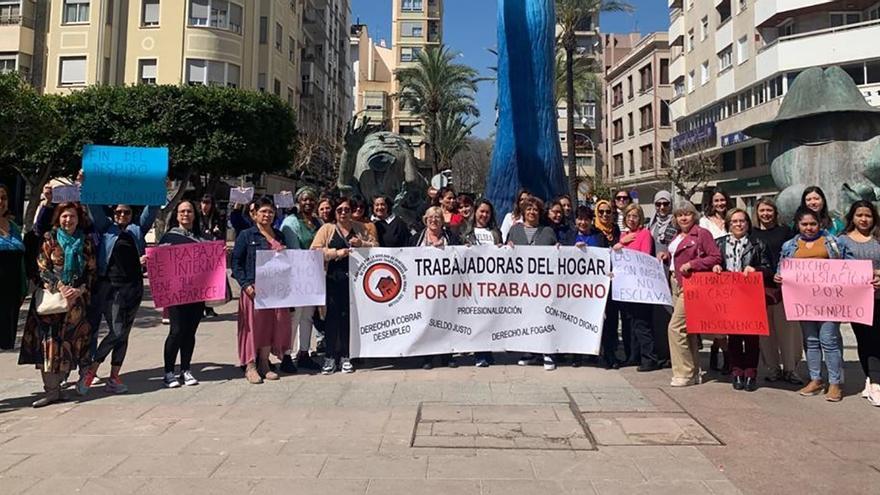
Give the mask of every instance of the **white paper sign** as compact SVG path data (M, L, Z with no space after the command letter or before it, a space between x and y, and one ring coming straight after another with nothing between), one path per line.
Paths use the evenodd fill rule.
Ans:
M274 194L274 203L277 208L292 208L294 205L294 201L292 192L288 191L282 191L279 193Z
M611 251L612 270L614 274L611 286L611 292L613 301L668 305L672 307L672 299L669 284L667 277L668 273L659 260L652 256L631 249L622 249L618 251Z
M253 199L254 193L254 189L251 187L243 188L245 187L240 187L236 188L230 188L230 194L229 199L230 203L239 204L245 204L250 203Z
M270 250L261 250L256 252L255 309L291 308L296 307L320 306L325 304L326 284L323 261L323 252L315 250L288 250L278 252Z
M56 204L60 204L68 202L80 202L80 189L78 185L60 185L52 188L52 202Z
M354 250L349 258L351 302L351 357L386 357L427 355L457 352L508 351L598 354L609 285L610 260L608 249L534 246L505 247L487 246L454 246L443 248L375 248Z

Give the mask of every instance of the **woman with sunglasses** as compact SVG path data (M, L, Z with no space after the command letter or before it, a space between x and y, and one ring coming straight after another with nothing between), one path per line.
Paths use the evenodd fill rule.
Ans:
M378 234L376 226L371 222L366 201L361 196L356 196L351 198L352 202L351 204L352 210L351 216L352 220L359 223L364 226L364 227L373 239L378 239Z
M349 357L350 323L349 262L348 258L353 248L378 246L376 240L362 223L352 220L352 201L344 197L336 200L334 204L335 218L333 222L323 224L316 234L310 249L322 250L326 264L326 304L325 337L326 356L322 368L322 374L327 375L334 374L339 368L344 373L351 373L355 371Z
M266 380L278 380L280 376L271 369L270 352L281 358L284 351L291 348L291 319L289 310L285 308L260 310L255 307L254 300L257 290L255 286L257 251L264 250L282 251L286 248L284 236L279 230L273 227L276 210L273 200L268 195L254 200L255 212L255 225L241 232L236 239L232 255L232 275L241 287L238 316L238 352L240 365L245 366L245 376L250 384L259 384Z
M613 209L616 223L621 234L626 233L627 229L624 217L624 210L631 204L632 200L631 196L625 191L618 191L614 197Z
M622 361L617 357L617 350L619 346L618 329L622 319L623 326L622 330L626 354L629 355L631 351L629 340L631 336L630 321L626 318L621 318L620 305L609 298L606 305L605 320L603 325L602 344L602 356L607 369L619 369ZM594 223L593 227L598 239L598 247L611 248L620 242L622 233L615 220L615 209L608 200L601 200L596 203ZM620 219L624 218L623 211L621 210ZM618 203L623 203L619 199L615 198Z
M145 236L152 226L160 210L160 206L146 206L137 220L133 218L133 211L130 205L118 204L113 209L113 219L106 217L100 205L89 205L94 227L101 240L98 252L98 280L95 293L101 308L100 313L108 324L108 333L94 351L93 362L77 382L77 392L82 395L87 394L103 361L109 356L111 360L110 376L105 385L106 392L117 394L127 392L128 388L120 379L119 374L126 355L131 330L144 293L142 262L146 246Z

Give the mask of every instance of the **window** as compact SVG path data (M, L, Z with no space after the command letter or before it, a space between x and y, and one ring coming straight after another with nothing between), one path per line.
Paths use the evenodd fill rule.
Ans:
M231 31L239 34L242 32L243 14L243 10L241 6L227 0L190 0L189 26L211 27Z
M295 57L296 43L293 37L288 37L288 41L289 51L288 58L290 62L295 62Z
M79 57L61 57L59 74L60 72L59 86L68 86L85 85L86 81L86 56Z
M413 122L409 122L407 123L401 123L399 127L399 133L403 135L417 135L421 134L421 123Z
M186 80L189 85L212 85L219 86L238 87L240 83L240 67L234 64L218 61L199 59L187 59L186 66Z
M16 71L16 56L13 52L13 54L0 54L0 74Z
M719 15L719 26L724 24L726 22L731 18L731 0L724 0L716 5L716 10Z
M631 75L627 77L628 91L628 99L632 99L634 96L634 89L633 78Z
M708 61L704 61L701 66L701 85L707 84L710 79L709 65Z
M648 104L640 108L640 131L644 131L648 130L653 129L654 125L653 116L652 105Z
M778 29L778 36L781 37L794 35L796 33L795 24L793 21L787 21L781 25Z
M737 14L741 13L747 9L747 0L737 0L738 9Z
M401 35L403 37L410 37L421 38L423 35L423 26L421 22L404 21L400 23Z
M265 92L267 78L266 73L258 73L258 78L257 82L258 90L261 92Z
M674 95L676 98L685 95L685 89L684 78L680 78L675 81L674 86Z
M274 85L273 90L274 88L274 94L279 97L281 96L281 84L280 80L276 78L275 80L274 78Z
M695 70L694 72L693 70L689 72L687 82L687 89L688 93L694 92L695 88Z
M411 62L416 60L422 48L416 47L401 47L400 62Z
M160 21L159 10L160 3L159 0L143 0L141 16L141 26L158 26Z
M294 105L294 91L289 86L287 89L287 102L288 106L293 107Z
M733 151L722 153L722 171L727 172L736 170L736 153L737 152Z
M283 27L280 23L276 23L275 29L275 33L274 42L276 50L281 51L282 49L283 31Z
M628 151L629 170L629 174L634 174L635 172L635 162L634 153L633 149Z
M0 24L16 24L20 22L21 11L20 10L20 0L0 0Z
M652 170L654 167L653 144L648 144L640 147L641 162L640 171Z
M705 41L708 36L709 24L709 19L707 15L701 19L700 30L700 37L701 41Z
M639 70L640 82L640 91L645 92L653 89L653 75L652 64L649 64Z
M747 110L752 107L752 93L751 89L749 89L740 94L738 98L739 100L739 108L741 112Z
M140 84L155 85L157 82L157 59L143 59L139 61L139 80Z
M836 27L845 25L854 24L861 22L861 12L837 12L835 13L830 13L830 23L831 27Z
M660 61L660 79L659 83L665 85L669 85L669 59L663 58Z
M259 30L259 44L268 44L268 17L263 16L260 17Z
M89 0L64 0L63 21L64 24L79 23L89 23Z
M718 53L719 65L719 71L722 72L731 67L732 63L733 50L732 45L730 45Z
M695 36L694 31L695 30L691 29L688 31L687 42L687 51L690 52L694 50L695 40Z
M618 119L613 122L613 140L618 141L623 139L623 123L622 119Z
M623 92L622 83L619 83L613 87L612 92L612 106L617 107L623 103Z
M737 41L737 63L741 64L748 60L749 56L748 47L748 36L744 36Z
M661 100L660 109L660 126L665 127L669 127L671 124L670 118L669 101L665 100Z
M402 0L401 5L401 10L404 12L421 12L423 9L423 0Z
M614 155L613 160L613 172L615 176L622 176L624 173L623 157L622 153L617 155Z
M752 147L744 148L742 151L742 169L752 168L757 166L756 153L756 147Z
M633 136L634 134L634 120L633 113L629 113L627 118L628 124L628 136Z
M661 144L661 168L668 168L670 164L670 141L662 141Z
M384 111L385 105L385 100L384 93L380 92L371 92L367 91L369 92L365 92L364 99L364 106L366 110L371 111Z

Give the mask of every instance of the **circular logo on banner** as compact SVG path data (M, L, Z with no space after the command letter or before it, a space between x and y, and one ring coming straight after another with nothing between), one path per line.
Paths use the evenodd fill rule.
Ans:
M386 303L395 299L400 295L403 287L403 283L400 271L395 267L388 263L384 262L380 262L370 266L366 271L363 278L363 289L368 298L377 303Z

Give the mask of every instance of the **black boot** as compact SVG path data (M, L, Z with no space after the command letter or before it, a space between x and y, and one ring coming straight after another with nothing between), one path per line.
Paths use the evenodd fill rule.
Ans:
M753 392L753 391L757 390L758 387L756 378L752 377L748 377L745 382L744 389L749 392Z
M296 374L298 370L292 359L291 355L286 354L283 358L280 366L280 370L286 374Z
M734 390L743 390L744 388L744 381L742 376L737 375L733 377L732 384Z

